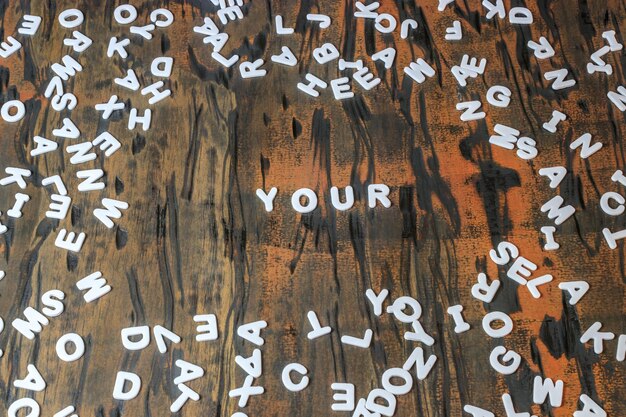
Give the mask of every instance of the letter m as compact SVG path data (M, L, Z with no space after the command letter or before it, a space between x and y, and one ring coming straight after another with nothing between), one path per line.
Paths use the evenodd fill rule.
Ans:
M95 217L99 219L106 227L111 228L115 225L111 218L119 219L122 215L120 209L126 210L129 206L127 202L120 201L112 199L104 198L102 201L102 205L106 208L103 209L99 208L94 210Z
M555 196L541 207L541 212L548 212L548 219L554 219L556 225L560 225L566 220L574 214L575 210L573 206L569 205L562 207L563 199L561 196Z
M102 278L102 273L98 271L93 273L82 279L76 283L76 287L80 290L89 290L83 295L85 301L89 303L105 295L111 291L111 287L107 283L106 279Z
M64 80L68 80L70 76L74 76L76 73L76 71L82 71L82 66L75 59L68 55L65 55L62 59L63 65L58 63L52 64L51 68L58 76Z
M43 314L31 307L29 307L24 310L24 315L26 318L26 320L20 319L16 319L12 322L12 326L23 335L30 340L34 339L36 334L42 331L43 327L41 326L49 324L49 321Z

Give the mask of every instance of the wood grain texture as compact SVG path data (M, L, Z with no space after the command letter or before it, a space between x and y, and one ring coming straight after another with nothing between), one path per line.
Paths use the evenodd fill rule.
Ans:
M604 330L624 334L624 248L608 249L601 228L622 229L625 216L609 218L598 207L601 193L620 188L609 180L613 171L625 168L624 117L607 99L606 92L625 84L624 53L607 55L614 75L586 74L590 54L604 45L601 32L614 29L622 40L626 7L620 0L546 0L519 2L532 10L535 21L529 28L486 18L479 1L461 0L441 14L436 1L382 1L380 11L419 22L408 40L375 32L372 22L354 18L355 1L255 1L244 6L245 19L225 26L230 38L222 54L237 53L244 60L265 59L268 73L264 79L242 79L236 66L226 70L211 58L211 50L192 29L216 11L209 1L135 1L141 25L153 9L165 6L175 14L175 23L143 41L113 20L114 1L4 1L0 1L2 40L13 33L23 13L43 16L39 32L16 54L0 61L0 102L19 97L28 111L21 123L0 125L0 168L17 165L34 171L25 193L31 196L20 219L7 218L17 186L0 187L0 209L9 231L0 237L0 268L8 274L0 283L0 313L6 328L0 335L0 411L24 396L34 397L48 416L72 403L80 416L165 416L179 393L172 381L178 371L173 362L181 358L204 367L206 376L189 384L202 398L183 407L180 416L229 416L240 408L227 392L242 385L246 374L233 362L236 355L250 356L254 347L235 335L238 325L264 319L263 376L254 384L264 386L265 394L252 398L244 411L250 416L331 416L332 382L355 383L358 399L379 385L384 369L401 365L418 343L403 340L407 327L386 314L376 318L365 296L365 290L388 288L391 299L410 294L423 304L423 326L437 341L424 350L439 357L432 373L398 401L396 416L461 416L463 404L472 404L505 416L500 395L510 392L518 410L553 416L571 416L581 392L598 401L610 416L626 416L625 367L615 359L615 340L599 356L577 339L593 322L602 321ZM328 81L341 75L335 64L318 65L311 51L327 41L335 44L345 59L361 59L383 82L368 93L354 84L355 98L337 102L329 89L313 99L295 88L308 71ZM72 32L58 25L58 13L73 6L86 12L81 31L95 41L88 50L75 56L84 68L65 85L80 101L72 112L56 113L42 93L53 75L50 66L71 50L62 43ZM146 97L112 83L133 67L143 86L159 80L148 71L153 57L174 56L174 72L167 84L173 96L155 105L150 131L127 130L128 110L149 108ZM488 250L507 239L556 280L541 288L542 299L534 299L488 259ZM489 352L500 343L482 332L481 317L493 310L509 312L516 327L503 343L524 357L517 373L503 378L488 365ZM55 288L66 292L65 310L31 342L9 326L29 306L41 309L40 294ZM161 355L154 344L140 352L125 351L119 336L122 327L164 325L184 340ZM65 146L92 138L106 130L123 142L121 151L80 166L70 165ZM511 126L536 139L540 155L529 163L487 142L497 122ZM558 251L544 252L540 227L554 224L538 208L557 193L577 209L575 216L557 228ZM42 177L61 174L74 201L70 217L60 222L45 218L50 192L40 185ZM81 140L58 140L60 149L43 157L30 157L34 135L50 138L64 117L71 117L81 131ZM536 374L566 382L562 408L532 404L532 380ZM488 60L486 73L460 89L450 71L465 53ZM86 304L74 282L95 271L102 271L114 290L94 303ZM60 362L53 349L60 335L78 332L88 344L85 356L75 363ZM118 370L138 373L144 383L138 399L116 402L111 395ZM129 202L131 206L109 231L91 214L104 196ZM289 393L279 380L284 365L296 361L309 368L310 386L300 393ZM485 305L471 297L470 290L480 271L503 283L495 302ZM194 314L216 313L221 337L215 342L195 342ZM321 206L311 214L299 215L291 209L290 194L301 186L317 190ZM102 167L108 184L102 192L78 193L76 170ZM14 389L12 381L25 375L27 363L35 363L49 385L44 393ZM69 254L53 245L62 227L87 233L87 241L80 254ZM353 185L359 202L349 212L337 212L330 205L329 188ZM390 184L392 208L366 209L365 192L369 183ZM592 288L577 306L569 306L556 284L583 278ZM436 76L419 85L403 74L402 68L421 56L437 70ZM586 131L604 144L603 150L584 161L568 145ZM565 66L577 81L576 87L555 93L541 74ZM480 98L488 117L476 122L460 122L456 103ZM486 104L485 93L495 83L513 90L512 104L503 110ZM309 342L306 314L311 309L334 330L330 336ZM556 49L556 57L538 62L525 43L545 35ZM457 336L445 309L460 302L473 329ZM570 172L557 191L550 189L538 169L560 164ZM126 102L126 108L104 121L94 107L114 94ZM105 57L110 36L129 36L128 59ZM366 350L341 344L341 335L362 335L367 327L374 331L372 346ZM289 46L300 61L295 69L268 63L283 45ZM390 45L398 50L395 67L387 71L369 56ZM278 186L274 212L266 213L254 190ZM569 116L552 135L540 127L557 108ZM444 41L445 28L460 19L465 35L461 42ZM332 26L324 30L306 20L306 14L320 12L332 17ZM277 13L296 31L292 36L276 36L273 23Z

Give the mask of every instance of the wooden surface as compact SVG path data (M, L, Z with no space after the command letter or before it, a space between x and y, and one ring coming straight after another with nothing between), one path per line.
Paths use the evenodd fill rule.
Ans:
M331 411L333 381L354 383L358 399L378 386L384 369L402 365L417 343L402 339L409 328L386 314L375 317L364 291L388 288L391 300L406 294L415 297L423 307L422 325L437 342L424 350L439 357L431 374L398 400L397 416L461 416L463 404L472 404L505 416L500 395L509 391L518 410L540 415L571 416L580 394L587 393L612 416L626 416L625 364L615 360L616 341L607 342L601 356L577 339L596 320L616 335L624 333L624 245L610 251L602 236L602 228L623 229L625 216L610 218L600 211L599 198L607 190L621 191L609 178L616 169L624 169L624 116L607 100L606 92L624 84L625 66L622 51L606 57L615 72L610 76L585 72L589 56L603 45L603 30L624 31L626 8L621 0L545 0L526 2L536 19L532 27L513 26L505 20L488 22L478 1L460 1L440 14L435 1L383 1L380 9L400 18L415 18L420 26L407 40L376 32L371 22L353 18L354 1L256 1L245 6L245 19L225 26L230 38L223 55L235 52L244 60L265 59L268 75L261 79L242 79L236 65L228 71L211 59L211 50L192 29L216 11L209 1L134 3L141 12L137 22L147 22L150 11L164 4L177 19L171 27L157 30L152 41L143 41L113 21L114 1L4 1L0 3L4 39L13 32L23 13L43 16L42 26L19 53L0 61L0 101L18 97L26 104L27 116L17 124L0 123L0 168L15 166L31 169L34 174L25 192L31 196L21 219L7 219L17 186L0 187L1 219L11 230L0 237L0 267L7 275L0 283L0 314L6 325L0 336L0 411L24 395L36 398L47 416L74 404L80 416L165 416L179 392L172 381L178 371L173 364L179 357L204 367L206 375L188 385L201 395L201 401L186 403L180 416L229 416L239 409L250 416L313 416L348 415ZM80 31L95 41L88 50L75 56L84 67L66 86L80 101L72 113L56 113L42 93L53 75L50 66L70 51L61 41L72 32L58 25L57 14L74 5L87 14ZM370 92L353 85L355 98L338 102L328 88L316 99L295 88L309 71L328 81L340 75L335 62L322 67L311 58L312 49L326 42L335 43L345 59L360 59L384 81ZM147 98L111 82L133 67L143 86L152 83L149 62L160 55L175 57L174 71L168 83L173 96L153 106L153 124L148 132L127 129L129 108L148 109ZM537 301L488 259L489 249L507 239L554 278ZM239 324L264 319L263 376L254 383L266 389L241 410L227 392L242 385L246 374L234 364L235 355L250 356L254 346L235 335ZM500 343L482 332L481 317L493 309L510 313L516 327L503 343L524 357L517 373L503 378L489 366L489 352ZM28 306L41 308L40 294L54 288L66 292L65 310L31 342L9 325ZM140 352L125 351L119 337L121 328L142 325L169 327L184 339L161 355L154 344ZM123 148L108 159L98 150L98 159L82 166L71 166L65 146L92 138L106 129L121 140ZM496 123L506 124L537 140L539 154L531 163L487 142ZM558 193L578 211L556 230L559 251L545 252L540 227L554 224L538 208ZM50 191L40 185L42 177L60 173L74 201L70 216L62 222L45 219ZM30 157L34 135L48 136L69 115L82 132L81 140L59 140L59 150L42 157ZM566 382L562 408L532 404L532 380L536 374ZM449 69L466 53L488 59L486 73L460 89ZM53 350L60 335L76 331L88 342L85 357L73 363L62 363ZM138 398L122 403L111 398L115 375L120 370L138 373L144 383ZM101 271L113 288L112 293L88 305L74 283L94 271ZM127 201L131 206L109 231L91 214L104 196ZM300 393L287 392L279 378L284 365L296 361L309 368L310 386ZM480 271L503 282L497 298L488 306L471 297L470 290ZM216 313L221 336L215 342L195 342L194 314ZM290 206L291 193L302 186L317 190L321 207L311 214L299 215ZM106 190L78 193L77 169L104 168L107 180ZM34 393L14 388L11 381L25 376L27 364L35 363L49 385L44 393ZM353 185L359 201L349 212L337 212L330 206L329 187ZM88 240L78 255L53 246L61 227L85 232ZM389 184L393 207L368 209L364 199L368 183ZM419 85L403 74L402 68L421 56L437 70L436 76ZM576 87L554 93L541 74L565 66L577 81ZM568 145L587 131L605 147L585 162ZM567 304L558 282L588 280L591 290L575 307ZM480 98L488 117L478 122L460 122L456 103ZM486 90L497 83L513 90L512 104L503 110L486 104ZM311 309L334 330L330 336L309 341L306 314ZM525 44L545 35L556 49L556 57L538 62ZM127 60L105 57L110 36L128 36L132 41ZM94 107L116 94L127 103L127 109L104 121ZM472 329L458 336L446 308L461 303ZM537 170L557 165L568 167L569 174L556 191ZM399 50L394 68L387 70L369 56L389 45ZM369 350L341 344L341 335L361 336L368 327L375 333ZM268 63L286 44L300 59L296 68ZM266 213L254 190L279 187L274 212ZM569 115L554 135L540 128L555 108ZM326 30L305 21L307 12L330 14L333 24ZM459 42L444 41L445 28L460 19L465 37ZM273 23L276 13L297 30L293 36L276 36Z

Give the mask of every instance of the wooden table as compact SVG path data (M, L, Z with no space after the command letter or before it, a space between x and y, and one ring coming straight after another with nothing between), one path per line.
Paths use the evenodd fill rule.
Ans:
M229 416L239 410L250 416L316 416L349 415L330 411L333 381L354 383L358 400L379 385L385 369L401 366L417 345L438 358L432 372L398 400L396 416L460 416L468 403L504 416L501 394L510 393L517 409L538 415L571 416L583 392L598 402L610 416L626 416L625 364L616 360L617 338L624 333L624 246L610 250L600 231L624 229L624 216L610 217L600 210L599 199L605 191L624 191L609 179L616 169L624 169L624 115L606 97L624 82L623 51L606 55L614 74L587 74L589 56L605 44L601 32L625 30L625 3L615 0L526 2L535 17L532 26L512 25L505 19L488 20L478 1L460 1L439 13L436 1L384 1L379 10L402 20L412 18L420 25L405 41L397 30L386 36L374 30L374 21L353 17L354 1L256 1L244 6L245 19L228 24L224 57L236 52L243 60L265 59L266 77L242 80L237 64L227 70L210 57L212 48L192 29L217 10L209 1L169 2L132 2L139 10L138 24L146 25L152 10L165 6L176 16L173 26L155 29L153 40L142 40L112 18L117 2L9 1L0 4L4 38L12 34L25 13L44 18L36 35L22 38L23 49L0 62L0 102L17 98L26 104L26 117L16 124L1 122L0 168L21 167L33 171L25 191L13 184L0 188L1 221L10 229L0 237L0 269L7 272L0 284L0 314L6 325L0 336L0 411L21 397L34 397L48 417L72 404L80 416L165 416L180 393L172 381L179 371L174 362L180 358L204 367L205 376L189 383L202 399L185 404L180 416ZM354 99L336 101L329 87L316 99L296 89L308 71L327 81L341 76L335 63L320 66L312 57L312 50L327 42L335 43L345 60L361 59L383 82L369 92L353 84ZM235 363L235 355L250 356L255 346L236 335L238 325L264 319L263 374L255 383L266 389L242 410L227 393L242 384L246 375ZM508 240L555 280L541 287L541 299L535 299L489 259L489 250ZM390 290L385 307L400 296L412 296L421 302L423 327L436 341L431 347L402 338L410 328L387 313L376 316L364 292ZM31 341L10 326L28 306L41 310L41 295L54 288L65 292L65 311ZM150 107L146 97L112 82L134 68L143 87L161 79L150 74L150 62L157 56L174 57L174 73L164 81L172 96ZM43 92L52 76L51 66L69 52L84 68L63 85L79 99L74 111L55 112ZM141 352L124 350L119 334L123 327L163 325L183 338L162 354L153 342ZM538 156L529 162L487 141L497 123L513 127L537 141ZM92 139L106 130L118 138L123 147L108 158L98 149L96 160L72 166L64 147ZM561 249L546 252L540 227L555 225L539 208L557 194L577 210L554 234ZM40 181L53 174L62 176L72 200L71 212L63 221L45 218L52 190ZM533 405L532 386L536 374L565 381L563 407ZM465 54L488 60L486 72L461 89L450 71ZM501 343L524 358L516 373L503 377L489 366L489 352ZM111 398L117 371L135 372L144 381L138 398L124 402ZM54 351L58 338L73 331L86 341L86 355L74 363L61 362ZM484 314L497 310L510 314L515 330L502 340L489 338L480 325ZM299 393L288 392L280 381L284 365L301 362L309 370L310 385ZM129 208L110 230L92 215L104 197L129 202ZM87 304L75 282L100 270L113 291ZM596 320L616 336L599 355L578 339ZM469 293L480 272L501 280L500 292L488 306ZM321 203L314 212L301 215L291 208L291 193L304 186L316 191ZM220 333L217 341L196 342L195 314L216 314ZM103 191L78 192L77 170L103 168L107 186ZM35 364L48 384L45 392L34 393L13 387L12 381L25 376L28 363ZM365 191L371 182L390 185L392 208L367 208ZM345 213L331 208L329 188L353 185L358 202ZM54 241L62 227L88 235L80 254L55 247ZM579 303L571 307L557 283L586 279L591 288ZM401 70L420 57L432 65L437 74L418 85ZM569 144L587 131L604 147L584 161ZM577 86L555 92L541 74L566 67ZM456 103L480 99L487 118L462 123ZM513 91L510 107L500 108L487 104L486 91L497 83ZM544 35L557 50L553 59L537 60L525 44ZM58 13L72 6L85 12L85 22L74 30L59 26ZM128 129L129 110L153 109L150 130ZM76 29L93 39L93 46L78 55L62 43ZM569 172L556 191L538 173L540 168L561 165ZM68 116L82 132L79 139L55 139L51 132ZM310 310L333 329L331 335L308 341ZM34 135L57 140L59 149L46 155L30 157ZM457 335L447 307L461 303L471 330ZM128 58L106 57L110 37L129 38ZM113 93L127 104L105 121L94 105L107 102ZM387 70L369 56L391 45L398 51L394 68ZM20 219L10 219L6 214L19 190L31 196ZM300 61L293 69L268 62L287 45ZM340 343L343 335L361 337L366 329L374 330L369 350ZM267 213L254 192L278 187L274 211ZM568 115L553 135L541 128L555 109ZM307 13L327 13L333 22L326 30L306 20ZM445 28L460 20L464 39L445 41ZM273 24L278 13L295 34L277 36Z

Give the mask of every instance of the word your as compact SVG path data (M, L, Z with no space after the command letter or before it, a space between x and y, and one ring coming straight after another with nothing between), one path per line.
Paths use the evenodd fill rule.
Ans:
M291 197L291 204L294 210L303 214L309 213L315 210L318 206L318 196L312 189L306 188L300 188L293 193ZM375 208L380 203L384 208L388 208L392 205L389 196L390 190L388 186L384 184L370 184L367 188L367 200L369 208ZM333 185L330 189L331 204L336 210L343 211L351 209L354 205L355 199L353 187L347 185L343 190L344 197L342 202L339 189ZM256 196L263 202L265 210L270 213L274 208L274 200L279 190L273 186L267 194L263 189L256 189Z

